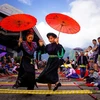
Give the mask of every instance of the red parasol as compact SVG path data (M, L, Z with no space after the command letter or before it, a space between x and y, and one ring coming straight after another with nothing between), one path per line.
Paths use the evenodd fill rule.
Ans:
M5 29L6 30L16 32L21 31L19 32L26 30L35 26L37 21L38 20L34 17L30 15L26 14L14 14L16 15L12 15L5 18L1 21L1 27Z
M47 15L46 18L46 22L53 28L58 31L59 31L59 34L61 32L69 34L74 34L78 32L79 32L80 28L80 26L75 20L68 16L63 14L57 13L51 13Z

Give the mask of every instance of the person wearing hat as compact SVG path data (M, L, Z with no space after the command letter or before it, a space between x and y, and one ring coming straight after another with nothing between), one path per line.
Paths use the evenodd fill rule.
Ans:
M46 67L44 69L37 79L36 80L37 82L42 83L47 83L48 85L49 90L51 90L51 84L55 84L55 86L53 90L53 91L57 90L60 85L61 87L61 82L60 84L58 74L58 70L60 63L59 65L60 59L61 57L61 60L63 56L65 51L62 45L58 43L60 42L59 41L56 34L52 33L48 33L47 36L48 39L50 43L45 46L44 52L47 53L48 53L49 56Z

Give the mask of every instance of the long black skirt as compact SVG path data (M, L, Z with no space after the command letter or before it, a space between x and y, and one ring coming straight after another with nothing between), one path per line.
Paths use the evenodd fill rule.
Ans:
M16 83L19 82L19 87L27 87L29 89L34 89L34 85L36 84L35 79L35 69L33 64L30 64L30 59L26 58L28 57L23 57L21 63L19 70L18 77Z
M36 82L43 83L55 84L55 83L59 81L58 74L59 60L59 58L49 58L47 62L47 64L43 71L36 80Z

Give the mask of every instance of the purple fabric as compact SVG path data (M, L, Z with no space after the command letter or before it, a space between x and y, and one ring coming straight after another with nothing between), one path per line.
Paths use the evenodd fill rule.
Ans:
M0 53L0 58L6 55L7 53L8 52L4 52Z
M37 46L36 42L32 42L33 47L31 51L29 48L30 47L28 47L26 42L24 41L22 44L23 47L28 54L32 55L35 51L37 47Z

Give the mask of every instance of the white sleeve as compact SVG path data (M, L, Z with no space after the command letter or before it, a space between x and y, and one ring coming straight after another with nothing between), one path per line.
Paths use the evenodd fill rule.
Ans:
M70 73L66 76L68 76L72 75L73 71L71 68L69 71Z

